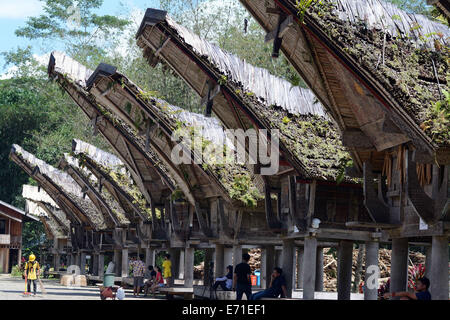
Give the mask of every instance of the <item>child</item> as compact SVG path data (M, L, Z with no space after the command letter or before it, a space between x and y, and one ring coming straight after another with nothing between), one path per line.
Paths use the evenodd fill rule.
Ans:
M163 277L161 273L161 269L160 267L156 267L156 271L157 271L155 283L151 288L151 290L154 297L155 295L155 291L157 288L164 287L164 281Z
M166 283L167 287L171 287L172 285L172 272L171 270L172 264L170 260L171 257L170 254L166 254L162 265L163 269L163 273L165 280L166 278Z

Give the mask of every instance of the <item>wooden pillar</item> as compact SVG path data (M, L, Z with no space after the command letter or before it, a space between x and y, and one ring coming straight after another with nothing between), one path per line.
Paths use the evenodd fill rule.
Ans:
M235 270L236 266L242 262L242 246L240 245L234 245L233 248L233 270Z
M100 253L98 256L98 277L99 275L100 279L103 279L104 275L104 266L105 268L104 259L104 254Z
M314 300L315 296L315 286L316 268L316 264L317 258L316 260L317 248L317 238L313 237L306 237L304 241L304 254L303 269L304 267L303 276L303 300Z
M151 265L154 266L155 262L155 250L149 246L145 250L145 258L146 268Z
M128 258L129 251L127 248L123 248L125 249L122 249L122 260L121 277L123 278L127 278L129 275L128 270L129 272L129 256Z
M401 238L399 239L393 239L392 242L391 267L391 279L390 288L391 292L401 292L406 291L407 287L408 273L408 238Z
M121 264L122 266L121 259L121 254L120 250L116 249L114 251L114 255L113 260L115 267L115 273L116 277L120 277L121 275Z
M270 284L272 271L275 266L275 247L273 246L267 246L262 249L261 266L261 288L264 289L268 288Z
M378 300L379 276L380 272L379 265L379 243L376 241L370 241L365 243L366 257L365 271L364 292L364 300Z
M194 255L195 249L193 248L186 248L185 251L185 270L184 279L185 277L184 287L187 288L191 288L193 287L194 269Z
M212 285L214 269L211 269L211 264L213 261L213 249L205 249L205 253L204 270L204 278L203 278L205 286L209 287Z
M315 287L315 291L318 292L322 292L324 289L324 261L323 248L321 247L317 249L316 260L316 270Z
M296 285L297 289L303 289L303 266L302 266L304 258L304 248L302 247L298 247L297 250L296 270L297 277L296 280Z
M84 252L81 252L80 257L80 263L79 265L80 269L80 273L81 275L85 275L86 273L86 255L88 255Z
M294 267L294 239L289 239L287 240L283 240L282 263L283 274L285 278L288 298L292 298L293 282L294 276L293 278L294 271L293 267Z
M448 246L449 242L447 236L432 236L432 251L431 278L431 282L430 291L433 300L449 300L449 248Z
M283 251L281 250L275 250L275 266L277 267L281 267L283 264Z
M21 266L19 265L21 265L22 249L20 247L18 250L18 254L17 265Z
M426 248L426 252L425 269L425 276L431 280L431 276L432 260L432 245L431 245L427 247Z
M224 264L224 245L220 244L216 244L215 247L215 254L214 273L214 278L222 277L224 275L226 266Z
M185 252L184 250L180 250L179 267L179 279L184 279L185 269Z
M99 265L98 261L99 257L99 254L95 253L92 255L93 259L92 266L93 264L93 270L92 274L95 276L98 276Z
M60 265L60 255L57 253L56 252L53 256L54 260L53 262L54 270L55 271L59 271Z
M235 265L233 263L233 248L224 248L224 262L225 266L231 265Z
M347 241L343 240L345 241L341 241L338 250L338 277L337 281L338 291L338 300L350 300L351 298L352 269L353 253L353 244L351 241Z
M171 256L172 268L172 272L173 280L178 279L179 279L180 267L180 249L175 248L171 248L169 251L169 253Z

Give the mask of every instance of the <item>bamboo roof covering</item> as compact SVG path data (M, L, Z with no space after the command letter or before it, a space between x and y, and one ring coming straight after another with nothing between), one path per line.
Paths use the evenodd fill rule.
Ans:
M92 227L97 230L103 230L109 228L102 214L97 211L90 200L83 198L83 193L81 189L70 176L39 159L19 146L14 144L11 153L11 159L24 169L24 171L34 179L39 179L38 182L41 186L68 215L75 215L83 221L83 220Z
M38 207L34 207L40 212L49 212L44 210L47 208L51 208L50 212L58 222L65 230L69 230L70 226L70 221L65 213L58 206L48 194L41 188L35 186L25 185L23 186L22 197L25 199L39 205ZM34 211L30 209L29 212Z
M153 201L160 202L162 197L167 190L175 190L176 184L169 174L159 157L150 150L146 150L144 140L133 128L116 117L98 104L92 96L86 91L86 87L82 86L86 83L86 77L93 72L87 69L76 61L59 52L53 52L50 59L49 66L49 73L50 77L56 79L61 86L66 90L71 97L89 118L96 123L96 127L110 144L117 153L122 162L126 164L127 168L138 185L148 202L152 203Z
M38 217L40 221L44 224L45 229L49 238L64 239L68 239L68 232L64 230L60 224L55 218L52 212L54 210L58 210L45 203L37 203L30 200L26 200L26 210L28 213Z
M135 212L143 221L147 221L151 219L151 213L150 204L147 202L137 186L131 178L122 161L115 156L85 142L75 139L73 142L73 148L72 152L79 162L81 166L88 168L102 183L121 205L126 213L129 215Z
M209 144L214 148L220 149L224 146L231 151L231 159L235 156L233 143L228 137L217 119L205 117L204 115L193 113L172 105L158 98L150 96L114 67L102 65L97 70L88 81L91 87L90 91L98 100L102 100L106 108L117 110L124 121L143 125L139 129L144 132L149 132L150 147L159 152L164 151L167 158L171 158L173 151L169 144L172 138L183 130L183 142L186 146L187 150L191 150L192 133L201 138L204 144ZM218 189L225 193L223 198L240 200L245 203L243 194L236 194L234 185L238 179L246 179L249 188L255 196L256 200L262 197L256 193L263 191L261 182L259 191L252 181L251 174L245 166L234 163L224 163L215 157L209 158L194 151L194 158L188 164L174 165L169 161L168 166L172 166L174 172L179 172L179 179L184 181L178 184L186 183L186 187L182 191L193 195L195 202L199 199L206 199L209 195L218 196L212 192ZM157 131L152 131L152 128L159 128L164 134L166 139L161 139ZM109 75L98 70L116 70ZM107 95L102 94L108 87L112 88ZM192 191L201 187L203 194ZM188 200L190 194L185 194Z
M310 90L292 86L289 82L272 75L266 70L255 67L203 39L172 20L164 11L148 9L137 35L137 43L144 51L144 56L152 63L156 58L168 65L202 97L207 99L212 82L221 92L214 97L213 111L227 128L235 129L240 128L279 129L281 134L279 147L282 155L304 178L335 181L343 163L349 160L350 156L340 141L340 137L321 104Z
M286 56L322 102L338 124L342 132L362 130L378 153L390 148L409 142L425 157L422 161L429 162L436 157L439 163L449 162L450 134L440 118L442 113L436 112L435 104L445 98L444 90L448 87L449 70L448 66L450 29L446 26L421 15L407 13L382 0L357 1L353 0L326 0L309 8L302 20L295 1L289 0L250 1L240 0L243 4L268 33L277 27L279 17L294 17L295 23L291 24L283 33L282 49ZM356 147L358 155L357 164L361 169L363 162L371 157L371 152ZM308 52L313 59L305 57L304 52Z
M98 179L87 168L82 166L77 159L67 154L65 154L61 162L61 164L69 175L78 183L81 188L86 188L86 193L99 211L108 219L111 219L116 226L125 227L131 223L127 218L123 208L119 204L106 189L102 187Z

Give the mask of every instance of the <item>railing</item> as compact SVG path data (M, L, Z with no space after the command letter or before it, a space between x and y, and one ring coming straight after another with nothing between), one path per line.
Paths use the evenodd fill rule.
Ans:
M11 236L11 244L21 244L22 242L22 237L20 236Z
M9 234L0 234L0 245L10 245L11 241L11 238Z

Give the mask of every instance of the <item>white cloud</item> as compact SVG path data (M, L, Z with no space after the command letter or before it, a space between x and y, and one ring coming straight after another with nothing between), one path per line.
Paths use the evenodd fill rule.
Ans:
M42 2L35 0L22 0L18 1L4 0L0 0L0 18L5 19L23 19L27 17L32 16L39 15L42 11Z

